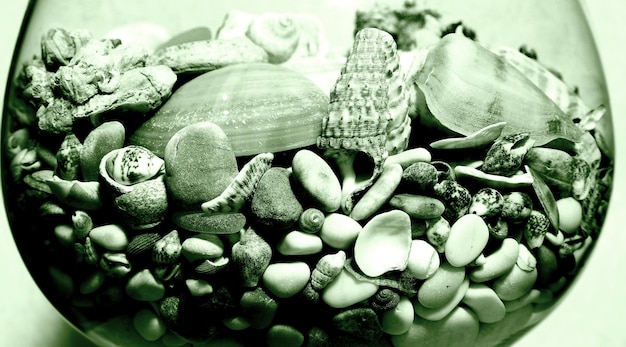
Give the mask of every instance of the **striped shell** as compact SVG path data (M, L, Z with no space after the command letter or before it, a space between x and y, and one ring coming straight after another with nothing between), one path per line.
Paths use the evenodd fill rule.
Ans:
M149 232L136 235L132 238L127 246L126 251L127 256L132 259L149 255L152 256L152 251L157 241L161 240L161 235L155 232Z
M85 238L93 228L94 224L92 219L90 215L86 212L81 210L77 210L71 217L73 228L74 235L79 239Z
M220 257L215 259L206 259L201 262L194 267L194 270L197 274L205 276L209 276L219 272L227 267L229 263L229 258L224 257Z
M261 153L252 158L249 162L245 164L233 180L220 195L213 199L202 204L201 207L203 211L209 214L219 212L234 212L239 211L251 196L257 183L263 175L271 166L274 156L272 153Z
M381 288L370 300L370 306L376 311L387 311L392 309L396 307L400 300L400 294L396 291L392 289L388 288Z

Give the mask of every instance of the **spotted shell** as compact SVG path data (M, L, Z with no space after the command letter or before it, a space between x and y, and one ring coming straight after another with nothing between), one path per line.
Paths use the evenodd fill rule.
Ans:
M163 173L165 169L164 161L146 148L139 146L131 145L115 150L115 154L107 156L106 167L107 172L112 179L121 184L127 185L131 185L145 181Z
M172 264L177 262L181 254L182 246L179 235L177 230L173 230L164 236L154 244L153 250L152 252L153 260L156 264L167 265Z
M497 139L488 150L482 168L485 173L502 175L507 176L511 176L520 169L525 155L534 144L534 140L530 138L530 134L526 133L516 133L503 136Z

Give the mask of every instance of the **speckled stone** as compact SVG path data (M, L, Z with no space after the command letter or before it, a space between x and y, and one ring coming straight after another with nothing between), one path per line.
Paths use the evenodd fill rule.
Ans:
M99 168L100 162L104 156L112 150L122 148L124 144L126 134L124 126L119 121L110 121L102 124L95 128L88 134L83 142L82 148L80 154L80 169L83 181L97 181L99 176Z
M254 194L251 201L251 212L253 220L259 227L259 232L264 231L282 231L295 226L298 222L299 218L303 211L303 208L293 192L290 181L290 173L286 168L273 167L265 172L257 184Z
M344 333L362 338L369 341L374 341L383 336L383 331L376 313L372 308L367 308L359 307L357 308L351 308L340 312L333 316L332 321L332 326Z

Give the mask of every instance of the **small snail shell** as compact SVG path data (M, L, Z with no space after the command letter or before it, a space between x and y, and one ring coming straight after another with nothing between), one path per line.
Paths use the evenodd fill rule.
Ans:
M328 254L324 256L319 260L311 274L311 279L310 281L312 288L318 291L326 287L333 279L339 275L346 261L346 253L341 250L334 254Z
M390 310L396 307L400 300L400 295L395 291L389 288L382 288L371 298L370 302L370 306L376 311L385 311Z
M115 154L107 157L106 170L110 177L120 184L131 185L145 181L154 177L164 172L164 161L146 148L141 146L130 145L126 147L116 150Z
M320 231L325 219L324 213L320 210L316 208L309 208L304 210L299 219L299 226L302 231L309 233L316 233Z
M253 19L248 28L246 35L257 45L265 49L268 54L270 63L279 64L288 60L293 54L297 47L300 35L300 31L296 22L288 15L273 13L266 13L258 16Z

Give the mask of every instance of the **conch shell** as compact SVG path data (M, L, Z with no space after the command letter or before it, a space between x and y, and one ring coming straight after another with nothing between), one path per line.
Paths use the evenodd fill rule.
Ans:
M406 149L410 132L410 119L408 115L408 94L404 86L404 79L401 71L395 42L390 34L378 29L366 28L358 32L340 76L336 82L330 96L329 114L323 119L322 133L317 142L318 147L326 150L325 155L334 158L338 165L343 179L342 206L344 211L349 212L354 204L355 195L370 186L382 171L382 166L388 155L396 154ZM370 176L357 183L355 172L355 163L355 157L358 152L365 153L373 162L373 168Z
M559 138L575 142L579 141L583 133L558 106L527 78L505 60L477 43L458 34L448 34L430 50L422 68L415 75L415 82L424 95L428 109L434 118L446 129L465 135L471 134L489 125L503 121L507 123L503 130L503 135L514 133L528 133L538 147Z

